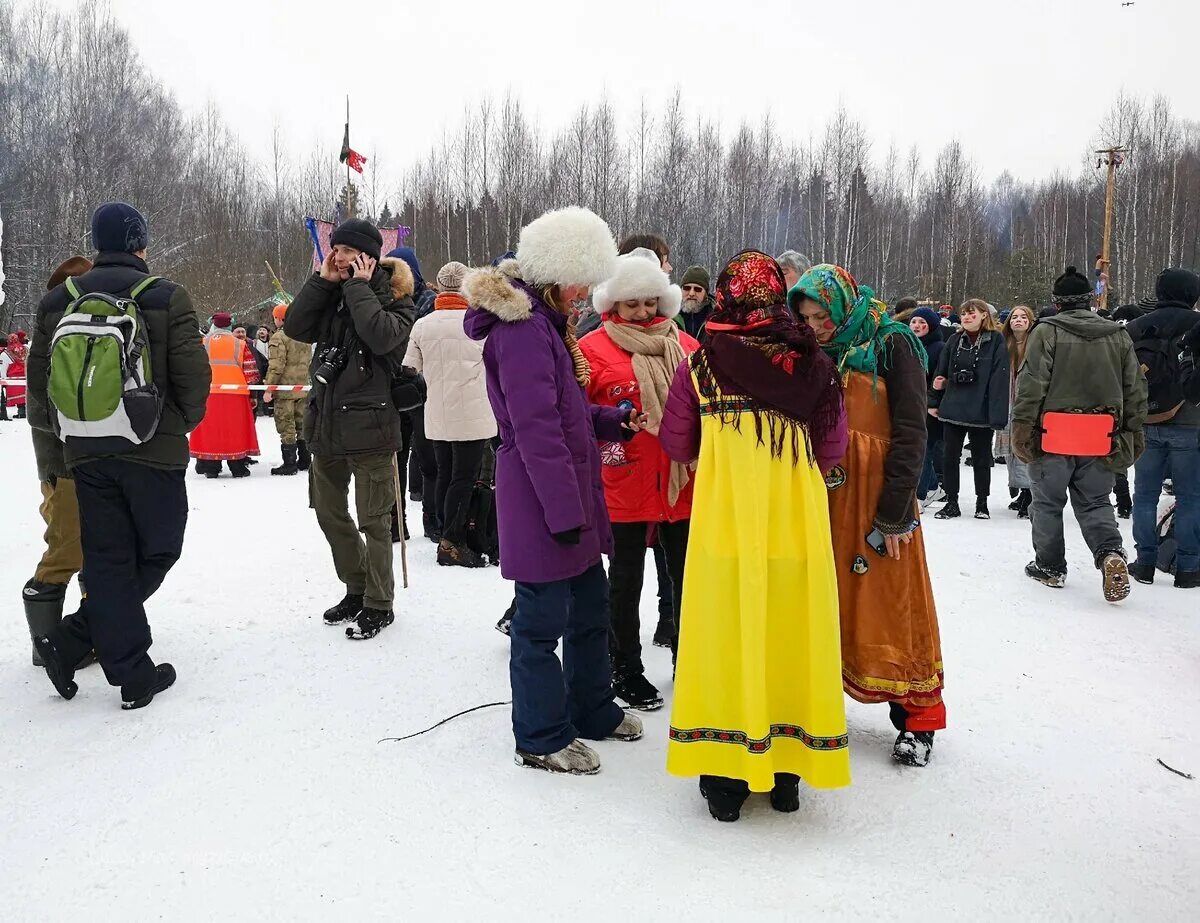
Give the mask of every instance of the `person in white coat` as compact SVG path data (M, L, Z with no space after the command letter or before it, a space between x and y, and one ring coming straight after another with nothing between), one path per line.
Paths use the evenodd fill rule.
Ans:
M486 567L486 559L465 544L468 509L488 441L497 435L497 425L488 399L483 361L483 341L472 341L463 330L463 320L468 303L459 291L468 268L456 260L445 265L437 274L438 295L432 313L418 320L412 332L404 364L423 374L429 390L424 410L425 435L432 443L437 465L435 507L441 516L442 530L437 559L442 566Z

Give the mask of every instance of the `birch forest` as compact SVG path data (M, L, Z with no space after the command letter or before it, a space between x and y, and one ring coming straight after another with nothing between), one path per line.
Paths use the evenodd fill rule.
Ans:
M369 168L350 193L358 213L386 225L406 224L428 279L450 258L478 265L515 246L521 225L549 208L579 203L601 214L617 234L657 232L670 243L676 268L701 262L714 272L739 249L798 250L815 260L841 263L888 301L907 295L954 303L977 296L999 305L1047 303L1051 279L1070 261L1089 273L1101 247L1105 175L1092 151L1118 144L1128 149L1116 186L1110 305L1150 295L1155 277L1165 265L1200 266L1200 126L1176 116L1165 98L1118 97L1090 137L1080 136L1078 169L1042 178L983 177L964 144L949 138L933 158L882 144L850 111L838 111L822 129L802 141L774 115L754 124L724 125L706 118L702 101L677 92L662 106L620 112L603 99L581 104L562 131L547 133L514 96L480 98L417 164L392 163L386 150L367 150ZM0 5L0 208L7 301L0 309L0 331L28 324L52 267L72 253L87 253L91 209L110 198L132 202L148 214L152 236L152 269L186 284L202 312L231 308L243 321L256 322L255 307L271 294L268 260L293 291L310 270L311 244L303 228L304 215L331 218L347 191L333 136L327 148L298 152L278 127L266 150L248 150L213 109L188 113L142 63L127 34L100 3L87 1L70 11Z

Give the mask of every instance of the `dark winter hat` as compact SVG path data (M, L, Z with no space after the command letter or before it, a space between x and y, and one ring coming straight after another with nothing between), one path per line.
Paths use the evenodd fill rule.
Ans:
M1113 320L1123 324L1143 317L1148 311L1140 304L1128 304L1119 307L1112 313Z
M81 275L93 269L93 263L85 257L79 256L74 256L69 258L57 267L51 275L47 284L47 289L51 290L64 283L67 278Z
M688 268L683 275L680 285L681 287L691 284L700 285L707 291L711 291L711 282L709 272L703 266L697 265L693 265Z
M93 248L98 252L136 253L148 248L148 224L146 218L134 207L125 203L114 202L102 205L94 211L91 222L91 236Z
M212 315L212 321L213 325L219 328L229 328L232 323L232 317L230 313L226 312L217 312Z
M364 253L376 260L380 260L383 241L382 236L378 229L370 222L363 219L352 218L344 221L335 229L330 239L330 246L343 245L351 247Z
M1156 285L1157 305L1162 306L1173 306L1193 310L1200 299L1200 276L1188 269L1163 269L1157 278Z
M1078 272L1075 266L1068 266L1063 274L1056 279L1053 286L1053 299L1054 303L1065 309L1089 307L1092 299L1093 289L1091 281L1085 276Z
M925 320L929 328L929 333L923 338L921 338L923 342L930 342L942 339L941 327L943 319L938 313L927 307L920 307L912 312L910 319L919 317Z
M419 298L427 287L426 283L423 277L415 251L412 247L402 246L394 249L388 253L388 257L399 259L406 263L412 272L415 284L414 296Z

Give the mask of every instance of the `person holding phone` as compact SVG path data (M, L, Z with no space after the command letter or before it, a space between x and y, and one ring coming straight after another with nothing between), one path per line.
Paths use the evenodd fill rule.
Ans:
M847 694L861 703L889 703L892 721L899 733L892 754L901 765L924 766L929 761L935 731L945 728L946 712L942 694L943 670L938 621L920 529L916 490L926 447L926 353L912 327L886 315L886 307L843 268L826 264L811 268L789 292L788 305L810 328L843 377L850 438L844 460L826 476L840 602L843 684Z

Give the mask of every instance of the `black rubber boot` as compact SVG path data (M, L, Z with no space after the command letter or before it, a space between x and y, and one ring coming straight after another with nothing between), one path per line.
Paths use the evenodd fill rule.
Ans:
M197 474L201 474L210 479L214 479L219 478L221 471L221 464L219 461L207 460L197 460L195 470Z
M62 622L66 585L44 583L31 579L23 588L23 603L31 640L48 635ZM45 667L35 645L32 652L32 664L36 667Z
M283 462L281 466L271 469L271 475L276 476L290 476L298 474L300 470L298 466L298 452L297 445L282 444L282 454Z
M774 810L784 813L791 813L799 810L799 777L790 773L775 773L775 786L770 795L770 801Z
M735 822L739 820L741 807L749 796L748 784L744 781L715 776L701 776L699 784L701 793L708 803L711 816L720 822Z
M312 457L304 440L297 441L297 449L298 453L297 466L301 471L306 471L310 469Z
M242 459L240 460L231 460L227 462L233 478L242 478L249 477L251 473L249 469L249 459Z

